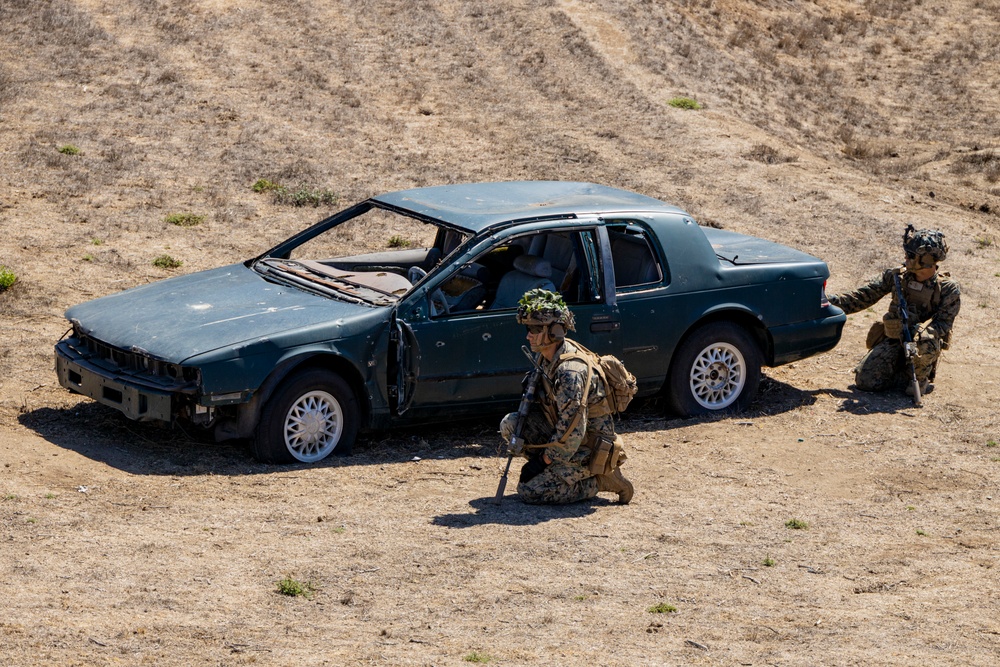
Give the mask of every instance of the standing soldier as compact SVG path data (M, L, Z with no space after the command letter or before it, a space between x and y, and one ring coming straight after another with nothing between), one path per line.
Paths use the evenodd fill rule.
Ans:
M633 495L633 485L622 475L619 466L626 459L620 438L615 433L612 407L609 403L606 384L596 362L584 360L594 356L565 336L576 328L573 315L560 295L544 289L532 289L519 302L516 321L527 326L527 337L531 350L538 354L541 377L535 399L519 432L526 443L523 455L529 459L521 469L517 492L524 502L534 504L564 504L591 498L600 492L617 492L620 505L629 503ZM510 413L501 421L500 432L508 444L516 430L518 413Z
M942 232L932 230L914 230L913 225L908 225L903 236L905 266L886 269L881 275L853 292L830 296L829 301L849 314L871 307L887 294L892 294L892 300L882 320L873 325L867 337L868 352L855 368L855 385L863 391L881 391L906 387L907 394L914 395L915 390L901 339L905 338L895 285L897 274L907 308L910 333L918 354L913 359L913 369L921 394L925 393L934 379L941 351L948 348L954 321L960 309L960 285L946 274L937 274L938 263L946 258L948 247Z

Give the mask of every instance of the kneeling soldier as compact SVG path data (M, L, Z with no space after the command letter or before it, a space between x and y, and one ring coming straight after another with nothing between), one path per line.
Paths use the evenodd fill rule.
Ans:
M633 485L622 475L619 465L626 459L620 437L615 434L612 408L607 397L607 390L596 363L586 360L592 355L565 335L576 328L573 315L560 295L544 289L535 289L526 293L519 303L517 322L527 326L527 337L531 350L538 354L541 376L535 399L521 429L528 461L521 469L517 493L524 502L535 504L564 504L591 498L600 492L616 492L620 505L629 503L633 495ZM510 442L515 430L518 413L510 413L501 421L500 430L505 442Z
M948 348L954 321L960 309L960 286L946 274L938 274L938 264L947 256L948 246L941 231L916 230L909 224L903 235L905 258L904 266L889 268L865 285L852 292L830 296L829 301L849 314L869 308L889 293L893 296L883 320L874 324L868 335L867 347L869 351L855 368L855 385L863 391L882 391L903 387L911 395L915 392L912 377L916 376L921 395L926 392L934 378L941 351ZM896 275L899 279L911 325L909 333L916 346L917 355L913 359L913 374L909 374L902 341L904 335L898 295L895 289Z

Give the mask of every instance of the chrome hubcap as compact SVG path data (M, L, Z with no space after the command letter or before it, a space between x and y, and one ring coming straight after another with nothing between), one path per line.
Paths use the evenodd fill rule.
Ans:
M746 381L746 366L743 356L738 348L728 343L716 343L705 348L696 358L691 371L690 385L694 398L702 407L712 410L723 409L734 403L741 393Z
M342 408L335 397L324 391L312 391L302 396L291 406L285 420L284 431L284 438L286 446L295 459L302 462L314 462L322 459L329 455L337 445L342 435L344 423Z

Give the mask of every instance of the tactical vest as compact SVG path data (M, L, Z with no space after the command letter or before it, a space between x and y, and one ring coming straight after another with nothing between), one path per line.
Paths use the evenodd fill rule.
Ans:
M581 406L586 405L589 418L594 418L608 415L613 413L607 395L607 382L601 378L605 385L605 397L594 403L589 403L589 396L595 370L596 363L586 357L586 353L582 350L576 351L564 351L554 361L542 377L545 390L540 401L544 413L551 426L555 426L558 421L558 414L553 395L555 378L559 367L563 362L575 359L582 361L586 364L588 369L581 401ZM580 410L573 418L567 430L563 433L558 435L557 439L560 444L564 444L569 435L578 425L584 411ZM587 433L585 439L585 445L592 446L592 442L598 435Z
M905 298L908 306L908 311L912 316L915 323L922 323L931 318L937 310L941 302L941 277L950 275L948 273L935 275L933 285L929 286L916 280L911 273L904 273L901 279ZM867 349L871 349L886 338L882 321L876 321L872 326L867 335L866 344ZM950 341L950 331L941 338L942 349L948 349ZM894 288L891 293L891 300L898 313L899 308L898 297Z
M909 307L909 310L919 322L925 321L931 317L941 303L941 291L940 280L936 275L933 281L933 286L929 286L916 280L911 274L907 273L903 277L902 284L905 298ZM892 297L893 303L898 307L898 297L893 290Z

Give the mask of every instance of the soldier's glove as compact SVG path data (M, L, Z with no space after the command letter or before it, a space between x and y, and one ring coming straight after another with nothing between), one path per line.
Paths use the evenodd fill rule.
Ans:
M940 338L938 331L931 325L929 325L920 332L919 339L923 340L927 339L936 340Z
M521 456L525 454L525 442L523 438L514 436L513 436L508 444L507 454L513 456Z
M901 338L903 329L903 324L900 319L888 318L884 318L883 323L885 334L888 338L896 339L897 340Z

